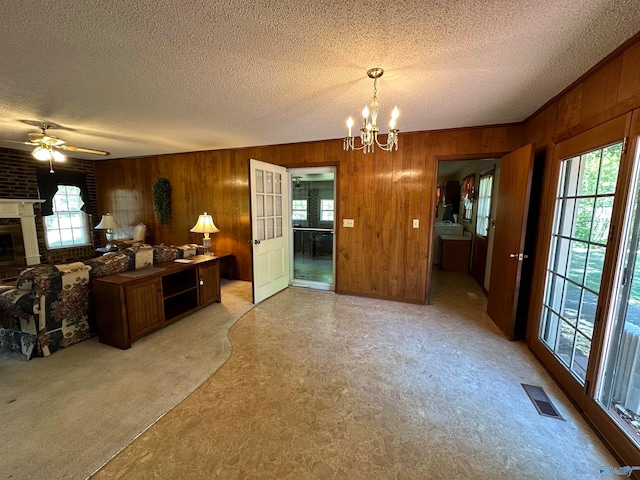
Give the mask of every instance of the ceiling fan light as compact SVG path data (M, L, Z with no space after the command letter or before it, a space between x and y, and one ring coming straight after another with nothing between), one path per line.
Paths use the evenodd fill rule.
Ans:
M53 151L52 151L51 155L55 161L62 162L66 159L66 158L67 157L60 152L55 150Z
M33 149L32 156L38 160L45 161L49 160L53 157L51 153L48 149L41 146L37 146L34 150Z

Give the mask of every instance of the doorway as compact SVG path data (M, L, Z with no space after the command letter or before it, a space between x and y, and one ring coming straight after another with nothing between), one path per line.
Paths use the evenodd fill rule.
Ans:
M291 195L291 227L290 242L291 246L290 277L290 285L331 291L335 291L335 237L334 233L335 207L335 183L336 167L314 167L288 169Z
M486 295L488 290L494 231L492 227L498 203L494 201L500 174L500 157L468 160L440 160L438 164L435 217L432 250L432 283L443 277L433 275L434 270L442 271L446 276L450 272L473 276Z

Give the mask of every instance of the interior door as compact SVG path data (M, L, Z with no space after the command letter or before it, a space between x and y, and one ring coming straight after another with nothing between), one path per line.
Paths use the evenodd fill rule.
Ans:
M285 228L290 224L289 213L289 187L285 168L251 159L250 167L251 213L253 256L253 302L258 303L287 287L289 283L289 250L288 237L285 233Z
M487 311L494 322L508 339L514 339L522 263L527 259L524 249L535 148L532 143L502 157L496 216L494 244L489 287Z

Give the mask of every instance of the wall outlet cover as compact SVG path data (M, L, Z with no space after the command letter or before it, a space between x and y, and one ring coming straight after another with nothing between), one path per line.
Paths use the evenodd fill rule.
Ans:
M354 227L354 219L343 219L343 227L352 228Z

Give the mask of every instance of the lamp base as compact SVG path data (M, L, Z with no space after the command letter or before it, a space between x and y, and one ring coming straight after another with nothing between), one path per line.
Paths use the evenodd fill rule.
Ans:
M206 238L203 238L203 242L204 250L205 250L204 255L211 256L213 256L213 253L210 251L211 247L211 240L212 239L204 237Z

